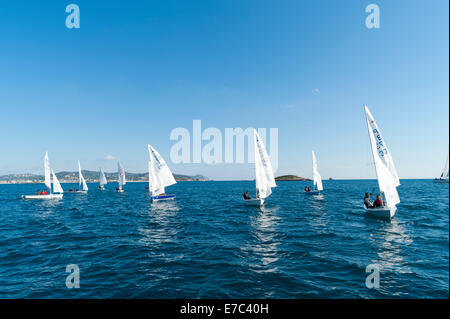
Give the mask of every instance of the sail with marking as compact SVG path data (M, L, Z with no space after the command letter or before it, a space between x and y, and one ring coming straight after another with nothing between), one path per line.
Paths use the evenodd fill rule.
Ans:
M51 190L51 186L50 169L50 165L48 156L48 152L45 153L44 164L44 183L49 190Z
M400 185L399 178L390 153L378 127L374 119L367 106L365 106L366 117L374 162L379 186L380 192L384 193L387 207L394 208L400 201L396 187Z
M158 152L150 145L148 145L149 159L149 190L153 196L157 196L161 194L165 193L165 188L176 183L175 179L172 173L164 160Z
M102 186L107 184L107 180L105 175L101 167L100 170L99 184Z
M119 187L121 187L126 184L126 181L125 172L119 160L118 165L118 181Z
M263 142L256 130L254 128L254 138L255 172L255 176L256 186L257 192L262 199L268 197L272 192L271 188L277 186L274 178L272 166L270 160Z
M62 193L64 192L55 173L54 173L53 169L51 170L53 182L53 193Z
M448 153L447 157L443 172L442 173L440 177L442 179L449 178L449 155Z
M80 161L78 161L79 178L79 188L84 191L88 191L88 187L84 178L82 174L81 168Z
M322 191L323 189L322 180L321 176L318 171L317 165L317 161L314 150L313 152L312 150L313 171L313 174L314 188L319 191Z

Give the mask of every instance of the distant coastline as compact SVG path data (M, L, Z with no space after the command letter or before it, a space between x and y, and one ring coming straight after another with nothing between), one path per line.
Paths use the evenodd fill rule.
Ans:
M307 178L301 177L294 175L283 175L275 178L276 181L311 181L311 180Z
M0 176L0 184L22 184L43 183L45 176L32 174L9 174L7 175ZM69 172L65 171L63 172L56 173L58 180L62 183L78 183L78 172ZM201 175L195 175L193 176L177 174L173 174L176 181L211 181L208 177ZM133 173L125 172L126 176L127 182L148 182L148 173ZM82 173L87 183L99 183L99 172L95 171L82 170ZM117 182L117 173L105 173L108 182Z

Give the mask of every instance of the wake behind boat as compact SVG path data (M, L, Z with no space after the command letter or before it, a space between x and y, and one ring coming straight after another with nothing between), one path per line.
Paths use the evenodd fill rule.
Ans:
M44 159L44 183L48 190L49 190L50 194L45 191L41 192L38 191L35 195L22 195L22 199L32 200L36 199L40 200L57 199L61 199L63 196L63 190L53 170L51 171L48 156L48 152L46 152ZM52 183L53 185L53 192L52 189Z
M366 115L366 119L368 127L370 143L379 187L380 195L377 196L377 200L372 204L368 198L369 195L366 192L365 207L366 213L373 216L392 219L396 211L396 205L401 202L396 189L400 184L400 183L394 163L390 153L378 127L374 119L367 106L364 106ZM381 199L384 194L385 200Z
M312 191L309 187L305 187L305 194L312 195L317 195L321 194L322 189L323 191L322 179L317 167L317 161L316 156L314 150L312 150L313 173L313 187Z
M149 176L149 182L148 189L151 194L151 198L153 202L155 202L175 199L176 195L165 195L165 188L176 183L175 179L172 173L164 160L158 152L148 143L149 160L148 164Z
M272 166L270 160L263 142L255 129L253 130L254 140L255 171L256 198L251 199L247 192L244 193L244 204L251 206L256 206L261 207L264 203L266 198L272 193L271 188L277 186L274 178Z

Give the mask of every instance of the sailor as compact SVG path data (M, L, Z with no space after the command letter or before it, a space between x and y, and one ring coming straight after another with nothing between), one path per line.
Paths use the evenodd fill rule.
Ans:
M245 191L245 193L243 195L244 200L249 200L250 198L249 193L248 195L248 191Z
M364 202L365 207L368 208L372 208L373 206L373 204L370 200L370 195L369 193L365 193Z
M381 195L377 195L375 202L373 203L373 207L381 207L383 206L383 202L381 198Z

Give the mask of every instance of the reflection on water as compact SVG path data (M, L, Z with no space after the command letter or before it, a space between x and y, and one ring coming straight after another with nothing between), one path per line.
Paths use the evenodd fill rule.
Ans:
M383 222L375 233L370 238L372 243L376 248L378 258L376 262L381 265L383 270L393 271L401 273L411 273L410 269L403 257L402 248L403 246L412 244L413 241L402 225L396 220L394 219L389 222Z
M142 227L138 228L139 233L143 236L139 241L142 244L146 246L152 245L158 245L166 243L174 242L179 231L180 231L179 222L177 215L180 209L175 200L170 201L155 202L151 202L150 209L145 213L149 215L148 222Z
M269 272L273 272L277 270L276 263L278 260L278 251L277 247L281 244L277 237L278 235L276 226L281 222L281 218L277 216L278 206L268 208L263 206L260 209L257 215L251 219L251 225L253 229L251 233L252 237L252 240L248 242L242 249L252 255L248 258L253 262L249 263L249 267L256 272L262 273Z

